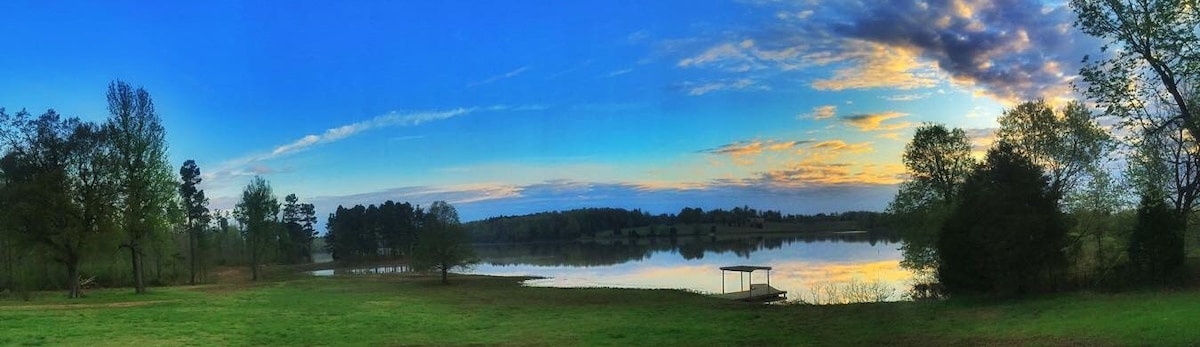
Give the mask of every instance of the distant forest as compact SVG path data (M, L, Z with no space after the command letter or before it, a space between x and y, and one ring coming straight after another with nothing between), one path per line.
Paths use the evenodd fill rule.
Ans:
M640 209L602 208L589 208L537 213L518 216L500 216L463 224L472 243L488 243L563 241L596 238L604 239L708 235L712 233L732 233L857 230L878 228L884 225L884 213L861 211L808 215L783 214L779 211L753 209L749 205L728 210L720 209L683 208L678 214L651 214ZM408 256L419 239L418 234L427 212L420 206L408 202L398 203L389 200L381 204L357 205L350 207L339 206L327 219L326 248L337 259L395 258Z
M583 238L608 237L655 237L691 235L729 230L745 231L800 231L800 228L779 228L779 224L810 224L826 225L833 228L867 229L881 227L884 221L883 214L878 212L861 211L808 215L785 214L774 210L759 210L746 206L729 209L704 210L700 208L684 208L677 214L663 214L653 215L639 209L629 210L617 208L591 208L537 213L528 215L495 217L465 224L474 242L522 242L572 240Z

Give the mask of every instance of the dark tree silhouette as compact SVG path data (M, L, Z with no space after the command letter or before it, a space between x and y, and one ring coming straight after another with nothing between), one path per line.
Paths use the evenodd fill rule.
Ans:
M1179 279L1185 256L1183 239L1184 221L1183 216L1166 204L1162 199L1143 195L1137 214L1137 222L1131 233L1128 246L1129 257L1136 274L1143 276L1143 280L1167 284Z
M1040 168L1027 158L1017 153L1012 145L1002 142L988 152L986 163L973 171L964 184L957 204L941 230L936 248L940 256L937 277L949 293L982 293L1000 296L1013 296L1050 289L1054 277L1065 264L1063 252L1066 229L1057 201L1058 197L1050 187Z

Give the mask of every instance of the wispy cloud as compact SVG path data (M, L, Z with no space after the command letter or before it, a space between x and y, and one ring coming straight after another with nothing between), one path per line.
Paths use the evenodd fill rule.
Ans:
M492 76L488 78L481 81L473 82L468 84L468 87L475 87L484 85L496 82L501 80L515 77L527 71L529 68L528 66L524 66L498 75Z
M699 96L718 91L727 90L743 90L747 89L766 90L770 90L770 87L760 84L753 79L743 78L743 79L708 82L699 83L689 82L682 83L681 87L686 90L688 95Z
M459 108L451 110L441 111L407 113L391 112L366 121L358 122L328 129L320 134L312 134L304 136L290 143L278 146L267 155L258 160L270 159L291 153L302 151L312 146L337 141L371 129L395 126L416 126L427 122L446 119L467 114L473 112L474 108Z
M458 108L436 111L402 112L394 111L366 120L330 128L320 133L305 135L293 141L275 147L269 151L249 155L229 160L217 165L216 169L204 173L205 188L211 192L241 184L234 179L277 172L265 163L270 160L301 152L313 147L338 141L370 130L387 127L402 127L415 126L434 121L442 120L465 115L479 111L525 110L526 106L511 106L499 105L483 108Z
M805 20L812 16L814 12L813 10L801 10L799 11L780 11L776 13L776 17L781 20L787 21L792 20Z
M896 123L887 121L907 116L907 114L893 111L886 112L845 116L841 118L846 123L862 131L891 131L908 128L914 125L910 122L902 122ZM888 122L888 124L883 123Z
M626 36L626 42L630 44L637 44L645 41L651 37L650 33L646 30L639 30Z
M740 141L733 143L722 145L715 148L703 150L702 153L727 156L736 164L746 166L754 164L756 157L768 152L781 153L788 152L810 141L786 140L752 140L750 141Z
M720 146L702 151L702 152L712 154L731 155L735 156L757 154L761 154L764 150L769 151L784 151L796 147L797 145L809 142L807 141L759 140L741 141Z
M634 70L631 68L625 68L627 69L623 69L612 71L604 76L610 78L620 76L631 72Z
M850 144L840 140L829 140L816 143L811 146L813 148L836 152L860 153L864 153L873 151L872 144L871 142L866 142Z
M886 100L899 102L912 101L923 99L932 95L932 93L913 93L909 94L901 94L885 96L880 97Z
M822 106L814 107L810 113L806 114L798 115L796 119L805 119L820 120L824 119L833 118L836 114L836 109L837 109L835 105L824 105Z

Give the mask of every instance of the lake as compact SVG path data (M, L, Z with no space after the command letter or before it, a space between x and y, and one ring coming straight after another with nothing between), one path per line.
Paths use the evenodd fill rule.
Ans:
M898 265L902 257L899 238L878 237L875 233L858 232L854 233L811 233L786 235L695 237L593 241L522 244L476 245L476 251L482 262L464 273L509 276L535 276L547 278L525 281L529 286L568 287L672 288L708 293L739 290L739 273L726 272L722 289L722 272L718 267L736 265L760 265L774 267L769 276L772 286L788 292L788 299L811 300L814 289L857 281L887 286L894 290L888 300L902 300L910 287L913 274ZM345 270L349 273L395 272L403 267L382 267L378 268ZM753 273L755 283L765 282L765 272ZM333 274L332 270L319 274Z

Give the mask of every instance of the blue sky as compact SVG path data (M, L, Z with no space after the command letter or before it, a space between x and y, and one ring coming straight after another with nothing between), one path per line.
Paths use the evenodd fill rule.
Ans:
M1083 54L1096 53L1098 45L1072 28L1073 14L1059 1L757 1L570 1L562 2L404 1L355 1L71 2L7 1L0 4L0 47L0 107L41 112L47 109L96 121L106 118L104 88L116 78L148 89L168 130L171 162L195 159L204 173L204 186L215 208L229 208L253 175L266 176L278 194L295 193L325 213L340 204L446 200L456 205L464 219L581 207L613 206L673 213L686 206L712 208L748 205L797 213L884 209L903 177L899 154L917 124L933 121L967 129L984 146L1003 107L1039 96L1057 102L1075 97L1070 86Z

